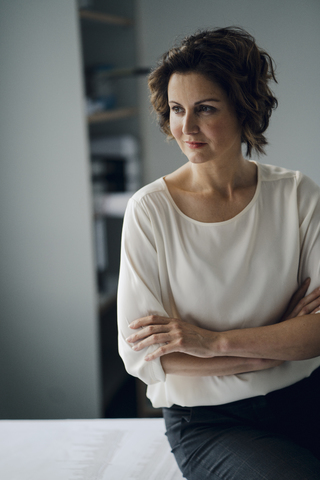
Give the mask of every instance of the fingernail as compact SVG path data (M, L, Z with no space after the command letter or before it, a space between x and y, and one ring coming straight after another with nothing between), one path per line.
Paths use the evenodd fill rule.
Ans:
M145 358L146 361L149 361L150 360L150 356L148 354Z

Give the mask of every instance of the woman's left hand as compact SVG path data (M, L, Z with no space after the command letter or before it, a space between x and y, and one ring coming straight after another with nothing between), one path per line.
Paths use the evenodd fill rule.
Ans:
M217 332L209 331L175 318L169 318L156 315L152 315L133 321L129 326L133 329L138 329L140 330L126 338L127 342L133 344L133 350L138 351L155 344L164 344L146 357L145 360L149 361L167 354L175 352L181 352L198 357L207 358L217 355L213 350L213 346L219 335Z
M314 290L309 294L305 296L307 291L310 284L310 278L307 278L292 296L286 311L282 317L281 321L283 321L300 316L318 313L320 313L320 289L319 287Z

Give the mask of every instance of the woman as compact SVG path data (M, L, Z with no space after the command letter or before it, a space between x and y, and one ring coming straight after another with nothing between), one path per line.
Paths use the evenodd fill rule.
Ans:
M277 101L269 87L270 80L275 80L273 61L267 53L257 47L254 40L247 32L237 28L224 28L203 32L186 38L180 46L167 52L149 78L152 105L158 114L162 130L176 141L189 161L176 171L144 187L133 196L128 205L124 221L118 301L119 335L119 350L128 371L148 384L148 396L155 407L163 407L167 435L179 466L187 479L320 479L319 407L320 395L320 336L319 289L314 288L320 284L320 188L301 173L248 160L242 153L242 144L246 145L246 155L249 159L253 151L261 155L267 142L264 134Z

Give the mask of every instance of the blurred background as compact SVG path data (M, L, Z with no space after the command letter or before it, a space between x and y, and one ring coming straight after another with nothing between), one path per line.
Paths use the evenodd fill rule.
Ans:
M242 26L255 36L257 43L268 51L276 62L278 83L272 87L280 101L268 131L269 145L263 162L301 170L320 184L318 140L320 130L319 61L320 29L320 3L316 0L241 0L38 0L0 0L0 59L1 71L0 94L1 102L0 121L0 418L77 418L155 416L160 414L145 400L143 384L127 375L117 353L116 310L116 294L122 220L127 200L139 187L181 166L185 160L174 142L166 142L150 112L147 85L147 74L160 56L178 40L200 28L234 25Z

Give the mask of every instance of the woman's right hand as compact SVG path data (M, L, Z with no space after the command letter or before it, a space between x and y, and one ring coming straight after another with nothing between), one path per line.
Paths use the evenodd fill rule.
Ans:
M305 296L307 291L310 284L310 278L307 278L302 284L293 295L283 316L281 320L282 321L288 320L296 317L311 314L320 313L320 289L319 287L314 290L309 294Z

